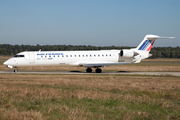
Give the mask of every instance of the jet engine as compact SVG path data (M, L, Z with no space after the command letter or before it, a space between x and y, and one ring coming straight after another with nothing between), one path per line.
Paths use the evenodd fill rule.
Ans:
M122 57L126 57L130 58L131 56L131 58L137 55L138 54L133 51L128 49L122 49L120 52L120 56Z

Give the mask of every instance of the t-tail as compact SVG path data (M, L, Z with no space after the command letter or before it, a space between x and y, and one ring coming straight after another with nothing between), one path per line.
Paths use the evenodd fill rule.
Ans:
M143 40L138 46L136 49L138 50L150 52L151 49L156 39L160 39L163 38L168 39L173 38L175 37L162 37L155 35L146 35Z
M118 61L123 61L135 63L140 63L142 59L145 59L153 55L149 54L150 51L156 39L163 39L161 38L170 39L175 37L162 37L155 35L146 35L140 44L135 48L129 49L131 50L126 49L122 49L120 52L120 60Z

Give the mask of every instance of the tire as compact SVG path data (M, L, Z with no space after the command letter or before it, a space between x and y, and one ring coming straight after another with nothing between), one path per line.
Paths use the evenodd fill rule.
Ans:
M101 69L97 68L96 71L96 73L101 73L103 71Z
M91 73L92 71L92 69L91 68L87 68L86 71L87 73Z
M14 71L15 73L18 72L18 68L14 68Z

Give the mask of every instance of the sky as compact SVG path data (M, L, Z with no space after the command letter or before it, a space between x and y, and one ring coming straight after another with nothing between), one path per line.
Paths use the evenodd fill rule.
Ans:
M154 34L159 36L163 36L176 37L175 39L160 39L155 42L154 47L173 47L180 46L180 0L0 0L0 44L22 45L81 45L104 46L128 46L133 47L138 46L143 39L145 35L150 34Z

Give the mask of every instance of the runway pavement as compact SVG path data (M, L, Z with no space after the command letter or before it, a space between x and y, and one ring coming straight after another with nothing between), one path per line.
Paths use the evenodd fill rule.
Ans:
M96 72L88 73L80 71L19 71L16 73L15 73L12 71L0 71L0 73L4 73L9 74L7 73L12 74L128 74L126 75L131 74L132 76L132 74L147 75L155 75L170 76L180 76L180 72L132 72L124 71L108 72L107 71L100 73L94 73Z

